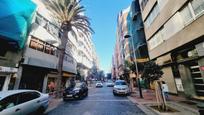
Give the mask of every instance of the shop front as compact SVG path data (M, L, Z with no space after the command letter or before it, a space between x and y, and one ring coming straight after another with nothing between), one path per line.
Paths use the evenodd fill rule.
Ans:
M76 75L72 73L67 72L63 72L62 85L63 88L67 88L68 87L72 84L73 84L74 81L76 77Z
M17 70L16 68L6 67L0 66L0 91L4 91L13 89L14 88L15 78Z
M178 84L180 82L182 82L183 86L183 89L181 88L178 90L183 90L185 95L186 95L186 97L198 99L204 100L204 73L203 69L204 65L204 42L202 42L196 45L187 46L182 50L178 50L173 57L176 62L176 63L179 73L181 80L182 81L178 81L177 79Z

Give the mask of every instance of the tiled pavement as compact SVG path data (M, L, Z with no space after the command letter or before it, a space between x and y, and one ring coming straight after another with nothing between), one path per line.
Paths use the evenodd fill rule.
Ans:
M173 95L169 95L169 101L167 102L168 106L169 106L178 110L180 111L178 112L170 113L164 112L166 113L160 113L150 108L151 105L156 105L156 98L155 94L153 90L143 90L143 98L141 98L139 97L139 93L137 89L136 89L134 93L132 95L128 97L133 103L137 104L140 109L141 109L148 115L158 115L156 114L163 115L199 115L198 110L195 103L191 100L188 100L183 97L175 96ZM188 103L190 104L187 104Z

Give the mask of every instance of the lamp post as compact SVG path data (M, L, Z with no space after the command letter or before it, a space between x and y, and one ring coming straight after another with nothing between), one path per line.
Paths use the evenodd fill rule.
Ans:
M134 59L136 73L138 84L139 91L140 97L141 98L143 98L142 91L140 83L139 72L138 71L137 58L135 52L134 44L133 39L134 38L130 35L126 35L125 38L130 38L131 36L131 42L133 51L133 55L135 60Z

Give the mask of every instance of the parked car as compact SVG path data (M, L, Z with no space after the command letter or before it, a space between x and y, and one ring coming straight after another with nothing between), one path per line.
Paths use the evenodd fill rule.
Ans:
M88 96L88 89L87 85L83 82L79 82L81 83L76 83L75 86L66 88L63 94L63 100L66 101L68 99L82 99L84 97Z
M43 94L37 91L33 90L11 90L9 91L4 91L0 92L0 114L3 115L26 115L34 113L37 114L41 114L48 108L49 98L48 94Z
M97 81L96 83L96 87L103 87L103 83L101 81Z
M108 80L110 81L107 81L106 86L109 87L113 87L114 86L114 82L112 80Z
M113 94L116 95L120 95L121 94L125 95L129 95L130 93L129 87L128 87L127 83L123 80L116 80L113 90Z

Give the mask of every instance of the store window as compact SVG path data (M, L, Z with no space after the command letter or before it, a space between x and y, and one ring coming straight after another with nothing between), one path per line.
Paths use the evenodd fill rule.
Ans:
M49 54L54 55L57 53L55 53L56 49L55 47L43 41L36 38L32 37L30 41L30 43L29 47L36 50Z

